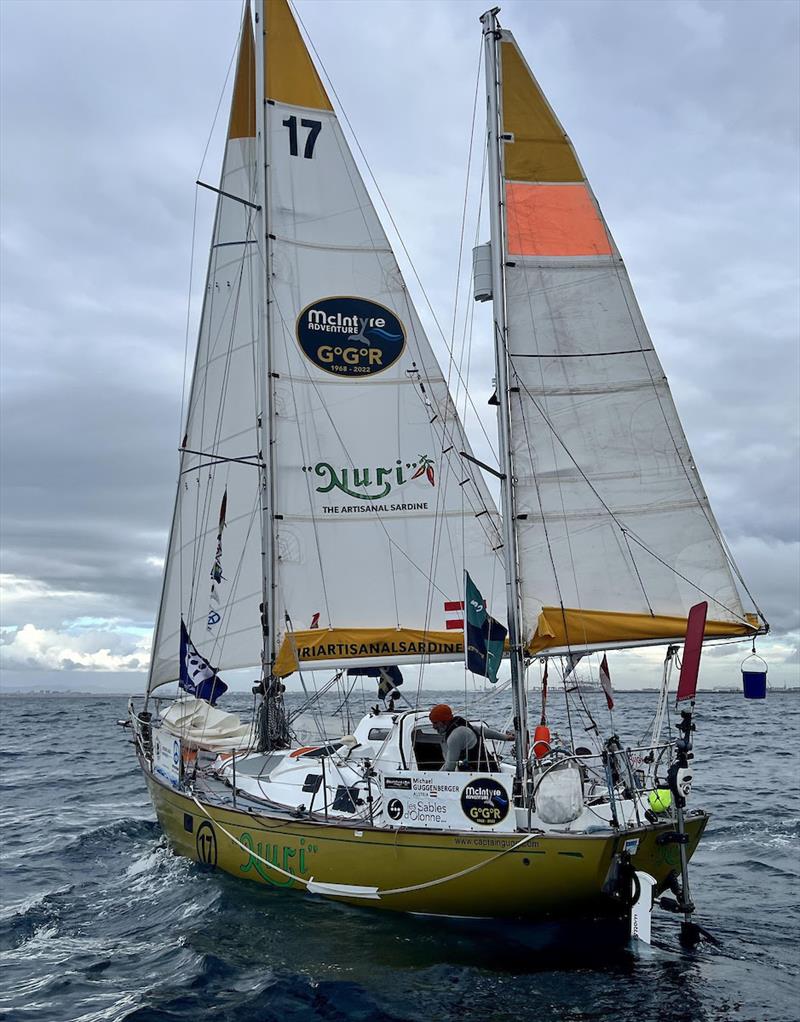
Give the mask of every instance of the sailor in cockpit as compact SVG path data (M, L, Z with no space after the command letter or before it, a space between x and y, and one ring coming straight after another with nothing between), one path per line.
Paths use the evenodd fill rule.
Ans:
M503 733L483 725L478 728L473 726L463 718L454 715L450 706L446 704L436 704L428 714L435 730L446 737L444 760L441 770L495 771L499 768L495 757L486 749L485 739L512 741L516 738L513 730Z

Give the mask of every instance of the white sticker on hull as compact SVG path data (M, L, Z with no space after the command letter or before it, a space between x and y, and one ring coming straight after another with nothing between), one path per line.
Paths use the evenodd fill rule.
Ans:
M165 736L156 733L154 737L154 773L166 781L174 787L178 786L180 778L180 767L181 751L180 740L171 735Z
M508 832L516 828L507 778L477 773L400 772L382 778L384 815L391 826L433 829Z

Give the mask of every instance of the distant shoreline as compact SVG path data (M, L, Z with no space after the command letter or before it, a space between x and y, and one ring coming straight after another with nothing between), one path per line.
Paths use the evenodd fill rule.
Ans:
M28 690L0 688L0 698L46 697L51 698L128 698L132 695L136 696L145 693L112 691L75 691L36 689ZM714 694L729 694L742 695L742 690L739 685L723 688L718 687L705 689L699 689L698 696ZM615 696L622 697L628 694L650 694L658 691L656 687L631 689L617 689ZM791 687L776 687L768 689L768 694L785 693L795 694L800 693L800 685ZM459 689L431 688L431 692L443 693L452 691L454 696L459 694ZM230 691L230 696L250 695L246 689ZM559 687L551 686L551 691L564 691ZM490 693L478 693L482 695Z

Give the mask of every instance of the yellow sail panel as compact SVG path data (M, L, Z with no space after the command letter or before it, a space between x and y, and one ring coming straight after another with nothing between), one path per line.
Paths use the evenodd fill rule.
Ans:
M249 6L245 5L243 25L234 86L228 136L229 140L241 138L256 138L255 74L255 56L252 24Z
M504 172L507 180L518 181L559 183L580 182L585 179L569 140L522 56L511 33L503 32L500 48L502 95L502 131L514 137L504 143Z
M332 106L290 10L287 0L265 0L265 50L266 98L276 101L303 107L333 111Z
M395 629L365 628L343 629L336 628L304 630L285 635L274 666L274 675L284 677L298 669L298 659L304 665L316 663L339 663L352 660L387 660L414 657L458 660L463 657L463 633L450 631L430 631L410 629Z
M657 616L612 612L544 607L539 616L537 629L528 646L529 653L536 654L551 649L591 647L600 648L617 644L644 644L660 641L681 641L686 634L686 619L681 617ZM756 615L746 615L746 622L706 620L705 638L720 638L752 635L760 629Z

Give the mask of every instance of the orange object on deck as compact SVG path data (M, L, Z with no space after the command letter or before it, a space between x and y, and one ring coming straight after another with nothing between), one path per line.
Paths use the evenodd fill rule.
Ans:
M548 725L538 725L534 731L533 751L536 758L541 758L550 752L550 744L551 734Z

